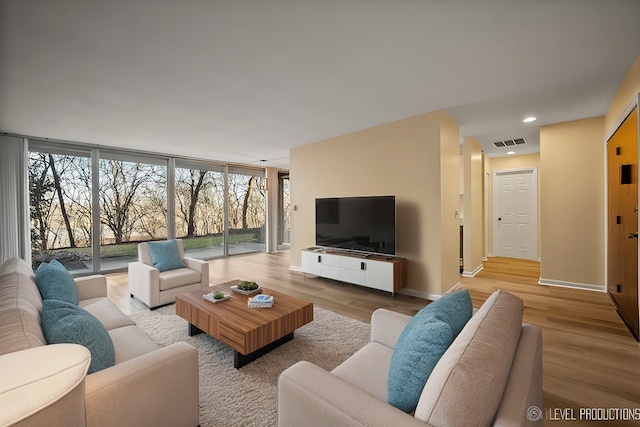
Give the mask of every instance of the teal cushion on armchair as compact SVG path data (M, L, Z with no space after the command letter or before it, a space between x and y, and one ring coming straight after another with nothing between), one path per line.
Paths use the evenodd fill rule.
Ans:
M150 255L153 266L161 272L185 267L184 263L180 255L180 252L176 240L165 240L167 241L149 242L148 245Z

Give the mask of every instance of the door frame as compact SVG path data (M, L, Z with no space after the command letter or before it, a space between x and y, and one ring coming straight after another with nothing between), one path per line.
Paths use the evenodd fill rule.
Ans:
M492 192L492 216L491 220L492 240L492 252L494 256L499 256L496 250L497 220L496 222L497 212L496 208L497 202L497 193L496 188L498 175L503 175L508 174L512 175L528 173L532 173L533 178L532 183L534 192L533 199L535 203L531 213L535 232L532 232L532 241L535 247L533 258L522 258L540 261L540 257L538 256L539 250L539 244L538 240L539 232L539 226L538 222L539 218L538 212L539 208L538 167L526 167L522 168L495 170L492 173L492 184L491 188Z

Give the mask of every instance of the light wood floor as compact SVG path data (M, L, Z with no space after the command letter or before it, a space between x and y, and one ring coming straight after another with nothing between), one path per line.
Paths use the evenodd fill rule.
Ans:
M556 427L567 425L588 426L619 425L625 427L640 425L640 421L601 422L575 421L559 421L559 410L572 409L574 418L579 418L579 408L640 408L640 348L616 313L606 293L537 285L540 263L502 258L490 258L484 265L484 269L474 278L461 277L462 286L470 290L475 308L479 307L496 288L505 289L521 297L525 303L524 321L543 327L543 358L545 425ZM211 284L238 279L255 280L264 286L279 290L312 302L317 306L366 322L375 309L382 307L412 315L428 302L422 299L401 295L392 298L389 294L310 276L305 278L302 273L289 270L289 252L284 251L276 254L261 254L238 256L210 261ZM108 275L109 297L127 314L147 308L139 302L129 298L126 273Z

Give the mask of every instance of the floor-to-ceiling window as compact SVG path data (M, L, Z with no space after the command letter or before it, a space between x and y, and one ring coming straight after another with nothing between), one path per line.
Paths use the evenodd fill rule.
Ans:
M42 262L47 262L53 259L59 260L66 268L74 273L84 273L92 271L92 219L91 202L92 187L90 150L51 146L44 147L37 144L31 144L29 154L29 194L31 229L32 262L35 269Z
M178 237L183 239L185 252L194 258L209 259L221 256L265 250L266 184L263 170L159 155L44 141L29 141L29 174L32 256L34 268L44 261L57 258L71 271L76 274L126 269L128 262L137 259L138 242Z
M224 239L225 217L225 170L224 166L208 164L202 162L178 161L175 170L175 189L176 237L182 238L186 253L191 257L202 259L208 259L225 255Z
M125 268L129 262L137 260L137 244L142 241L167 239L167 160L101 151L99 165L99 187L98 194L100 209L100 270L107 270Z
M290 189L289 172L280 172L278 176L279 180L279 210L278 233L278 242L279 248L284 247L288 248L290 244L290 212L291 208L290 203Z
M236 167L229 167L228 176L228 254L234 254L261 251L265 251L266 191L263 170L255 170Z

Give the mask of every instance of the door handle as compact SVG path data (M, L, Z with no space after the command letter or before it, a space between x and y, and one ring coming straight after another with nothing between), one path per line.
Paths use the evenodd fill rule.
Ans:
M631 239L636 238L638 238L638 232L634 232L636 233L628 233L627 238Z

